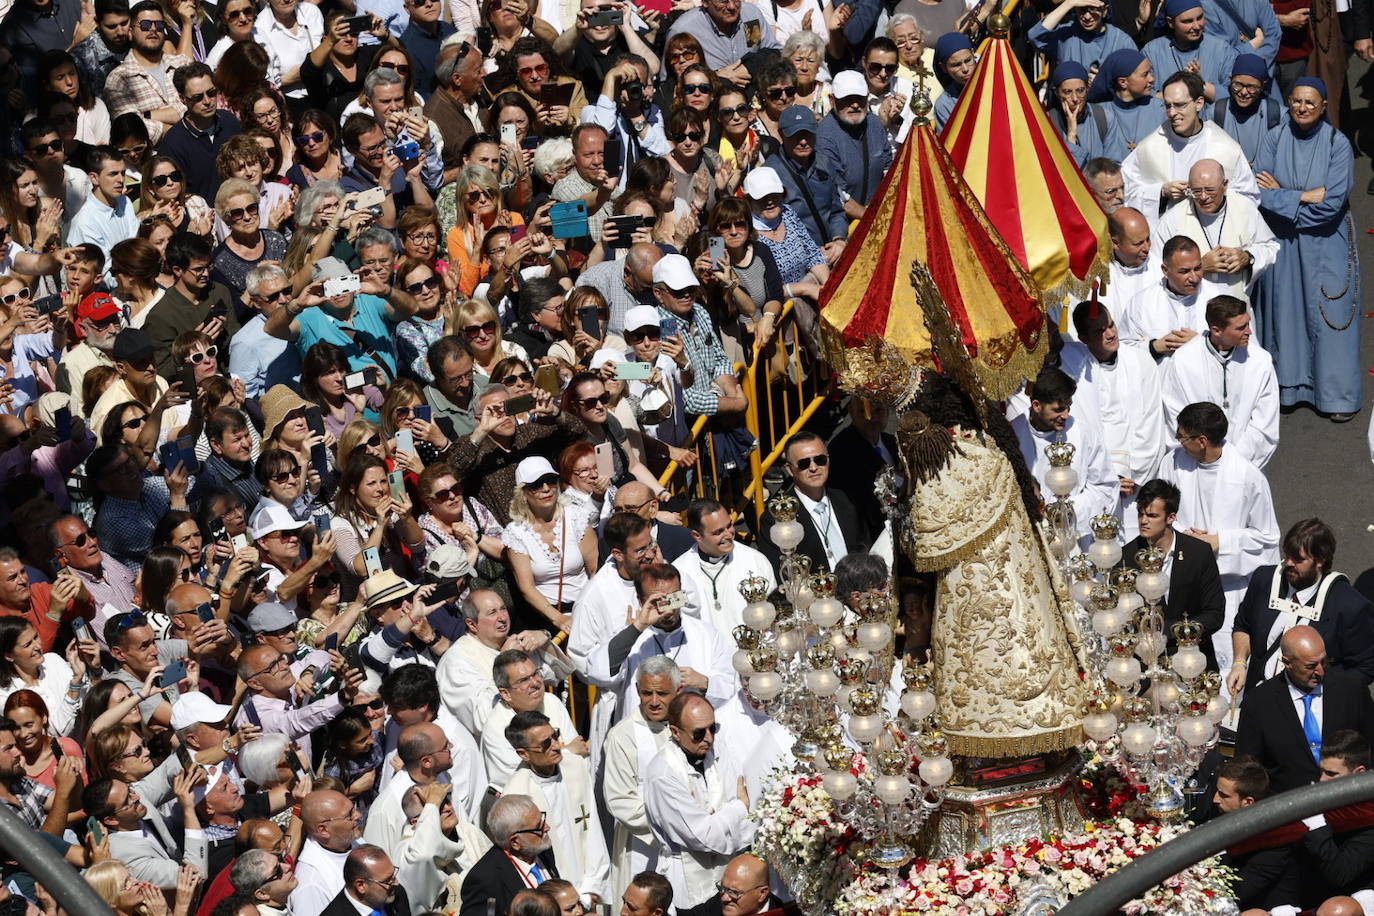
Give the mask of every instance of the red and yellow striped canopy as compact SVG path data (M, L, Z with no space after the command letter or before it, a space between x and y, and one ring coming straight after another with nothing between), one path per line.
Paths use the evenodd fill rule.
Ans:
M994 37L987 43L985 51L946 124L941 138L953 161L1011 251L1030 272L1051 305L1063 295L1086 297L1095 278L1105 281L1111 250L1106 218L1058 132L1054 129L1005 38Z
M1043 301L1033 279L1009 251L928 124L916 124L822 289L820 299L822 340L828 359L843 371L846 349L895 349L907 362L938 369L925 318L909 276L914 262L922 262L928 269L943 302L924 302L926 308L943 308L959 334L988 397L999 399L1010 395L1038 366L1045 352Z

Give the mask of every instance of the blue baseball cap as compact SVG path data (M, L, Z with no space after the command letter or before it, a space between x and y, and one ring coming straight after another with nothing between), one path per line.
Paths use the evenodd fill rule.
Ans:
M794 104L783 111L779 119L779 131L785 137L790 137L801 132L816 133L818 124L816 117L809 107Z

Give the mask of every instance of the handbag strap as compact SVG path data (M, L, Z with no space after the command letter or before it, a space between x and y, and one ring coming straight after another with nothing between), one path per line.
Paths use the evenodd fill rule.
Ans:
M799 173L786 155L782 155L778 157L796 180L802 195L814 220L816 221L818 230L824 238L827 231L825 222L821 216L808 187L805 177Z

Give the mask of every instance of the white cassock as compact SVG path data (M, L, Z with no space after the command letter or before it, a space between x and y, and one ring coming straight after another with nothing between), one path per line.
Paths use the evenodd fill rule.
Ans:
M289 911L300 916L319 916L344 887L343 868L349 851L337 852L325 848L312 838L307 838L297 859L295 867L299 883L289 896Z
M1059 368L1074 379L1077 384L1073 400L1073 415L1087 425L1100 426L1098 396L1091 373L1082 371L1083 367L1079 354L1081 345L1074 341L1066 340L1059 354ZM1009 422L1027 416L1031 401L1024 386L1006 400L1005 414Z
M486 718L499 701L499 695L493 679L493 664L500 651L485 645L471 631L455 642L438 662L436 673L442 699L449 711L475 739L481 735ZM572 662L560 648L550 643L533 655L547 682L556 683L569 676L574 669Z
M388 851L398 848L403 834L408 824L402 805L404 795L415 783L408 771L402 769L395 773L386 786L381 790L368 810L362 838L364 842L378 846Z
M1072 466L1078 473L1078 482L1068 498L1073 505L1078 531L1087 532L1090 520L1098 514L1114 514L1118 502L1119 484L1098 429L1080 422L1076 416L1070 416L1063 431L1042 432L1032 428L1026 415L1012 421L1026 464L1040 485L1043 499L1048 502L1055 498L1044 480L1051 464L1045 456L1045 448L1054 441L1066 441L1075 446Z
M503 702L493 709L484 728L480 744L489 785L498 789L504 786L521 763L519 756L506 738L504 732L505 728L515 716L514 710ZM577 733L566 707L558 697L551 693L546 693L541 710L550 720L552 727L559 732L563 741L571 741ZM565 757L570 756L572 752L565 752Z
M1099 303L1107 307L1109 312L1119 324L1122 313L1132 298L1145 287L1157 281L1161 276L1157 249L1152 246L1152 250L1143 263L1136 268L1122 266L1114 257L1109 263L1109 277L1107 287L1099 293Z
M1097 395L1102 424L1102 436L1109 460L1117 476L1135 481L1138 486L1153 478L1166 448L1159 371L1151 357L1140 348L1120 346L1112 363L1098 362L1082 344L1074 344L1074 348L1081 348ZM1129 539L1138 535L1138 521L1134 496L1122 496L1118 486L1117 515L1122 521L1124 538Z
M543 776L522 765L506 784L502 794L521 794L529 796L547 817L550 838L560 877L571 882L581 895L594 894L604 900L611 899L610 877L611 865L606 844L597 813L590 770L586 759L565 752L556 774Z
M751 845L756 825L746 816L749 810L737 796L738 771L728 758L717 757L714 752L707 753L702 773L693 768L678 745L671 742L649 764L644 783L645 806L651 830L662 847L658 870L672 883L674 904L680 911L704 903L717 893L715 887L730 859Z
M1156 282L1145 287L1132 298L1121 313L1114 313L1120 340L1124 344L1148 349L1151 341L1162 338L1177 329L1191 329L1200 334L1206 331L1205 303L1199 295L1181 296L1168 287L1166 280L1161 275Z
M1220 458L1209 465L1198 463L1178 447L1162 464L1159 476L1175 484L1181 493L1175 529L1186 532L1191 527L1218 535L1216 559L1226 599L1226 619L1213 638L1220 670L1229 670L1232 657L1230 638L1234 617L1251 575L1259 566L1278 564L1280 536L1269 486L1263 474L1233 448L1225 447Z
M668 745L670 735L666 722L648 723L637 706L630 714L610 729L603 752L603 775L601 785L605 806L615 821L610 849L612 868L612 888L625 888L636 873L657 868L658 850L648 823L644 800L643 781L650 762Z
M1256 279L1274 264L1278 255L1279 243L1254 202L1247 197L1228 190L1223 207L1215 214L1200 214L1191 200L1185 199L1174 203L1160 219L1154 231L1153 247L1160 251L1170 238L1180 235L1187 236L1197 243L1203 256L1219 246L1246 250L1251 259L1251 266L1238 273L1205 272L1199 288L1199 298L1204 304L1217 295L1228 294L1249 302L1251 289Z
M776 577L770 562L760 551L737 541L730 552L718 562L712 562L700 554L699 548L695 546L677 558L672 565L680 572L684 591L688 594L691 604L684 612L711 624L734 646L734 629L742 624L742 611L747 603L739 591L739 584L751 576L760 576L767 581L769 594L776 588Z
M705 694L713 706L718 708L738 690L738 678L732 664L733 644L709 624L690 616L680 616L680 627L666 632L656 627L649 627L639 634L616 676L615 689L619 698L616 720L626 717L639 703L634 679L637 668L649 658L663 654L674 660L680 669L690 668L709 679Z
M1187 138L1179 137L1166 123L1148 134L1124 160L1121 171L1125 187L1125 205L1140 210L1152 228L1160 221L1160 196L1163 184L1173 181L1187 181L1190 168L1202 159L1214 159L1221 164L1228 179L1230 192L1246 197L1259 205L1259 189L1247 159L1239 144L1211 121L1203 121L1201 130Z
M453 787L455 803L467 812L467 816L475 821L480 817L480 806L488 784L486 770L478 740L464 729L446 706L441 705L433 720L450 740L453 765L447 773L448 780ZM384 791L396 775L404 772L399 763L399 758L393 747L379 772L377 793Z
M1169 439L1172 445L1178 412L1190 404L1208 401L1221 407L1227 417L1226 451L1234 450L1257 468L1263 469L1276 451L1280 430L1280 398L1272 357L1253 339L1247 347L1236 347L1226 354L1219 353L1212 345L1208 334L1201 334L1176 351L1163 369L1163 400Z
M574 606L572 627L567 646L567 651L581 679L599 689L592 711L588 742L591 750L593 771L600 772L600 756L605 737L615 719L616 697L613 692L620 682L609 675L608 648L612 638L632 622L640 606L633 581L622 578L613 560L607 560L588 582Z
M758 799L774 788L778 780L790 778L795 759L791 750L797 737L766 713L756 708L741 687L730 701L720 708L717 718L721 726L716 745L720 752L732 756L736 768L745 779L750 799Z
M439 807L426 803L414 825L407 825L398 847L386 847L411 902L413 916L434 910L447 889L456 886L461 890L461 881L467 870L488 851L491 841L464 816L460 809L454 808L458 818L453 837L443 832Z

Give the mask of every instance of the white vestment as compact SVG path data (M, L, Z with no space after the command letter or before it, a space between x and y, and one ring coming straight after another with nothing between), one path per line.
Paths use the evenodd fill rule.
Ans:
M1226 599L1226 620L1213 639L1219 666L1222 671L1229 670L1232 657L1230 638L1235 614L1252 574L1259 566L1278 564L1280 536L1269 486L1263 474L1233 448L1226 447L1218 460L1209 465L1201 464L1190 457L1179 447L1162 463L1159 476L1175 484L1180 490L1180 506L1175 525L1176 530L1198 529L1218 535L1216 559Z
M498 789L504 786L521 763L519 756L506 738L504 732L505 728L515 716L513 709L503 702L493 709L484 728L480 743L482 755L486 768L489 785ZM546 693L541 710L550 720L551 725L559 732L565 742L573 740L577 733L566 707L558 697L551 693ZM565 756L571 755L570 751L565 751Z
M1233 450L1262 470L1276 451L1280 430L1280 401L1276 375L1271 356L1253 339L1247 347L1237 347L1223 355L1213 347L1208 334L1202 334L1178 349L1164 367L1162 391L1167 428L1171 445L1179 411L1190 404L1209 401L1221 407L1228 419L1227 452Z
M1158 250L1152 246L1152 250L1143 263L1137 267L1131 268L1121 265L1114 256L1109 263L1109 277L1106 289L1099 293L1099 303L1105 306L1119 324L1121 315L1129 302L1140 290L1157 281L1160 276Z
M1096 514L1114 514L1118 502L1119 484L1098 430L1070 415L1063 431L1042 432L1031 427L1028 416L1021 416L1012 421L1025 461L1031 473L1039 483L1043 499L1048 502L1055 498L1045 481L1050 465L1044 451L1051 442L1067 441L1076 448L1071 466L1078 472L1078 483L1068 497L1074 509L1077 528L1083 532L1088 531L1088 523Z
M1248 161L1239 144L1211 121L1203 121L1201 130L1189 137L1179 137L1168 124L1161 125L1146 136L1124 160L1121 171L1125 189L1125 205L1136 209L1142 213L1152 228L1160 221L1160 197L1163 184L1174 181L1187 181L1192 166L1202 159L1213 159L1221 164L1228 179L1230 191L1259 203L1259 189Z
M658 869L672 884L674 904L680 910L702 904L716 894L715 886L731 858L751 845L756 825L747 818L747 807L737 796L738 771L728 758L717 757L714 752L707 753L702 773L694 769L678 745L670 742L650 763L644 781L645 806L651 830L663 849Z
M471 736L446 707L441 705L435 715L434 722L450 740L453 765L448 772L448 780L453 787L455 804L461 807L474 822L479 818L482 799L488 784L486 771L477 737ZM378 793L384 791L396 774L403 772L393 744L387 759L378 772ZM392 740L399 738L398 730Z
M611 863L597 812L591 775L587 761L566 751L557 771L551 778L536 774L526 764L517 769L505 786L503 794L527 794L547 817L549 836L560 877L573 883L581 895L594 894L605 900L612 899L610 880Z
M386 786L380 791L368 809L362 838L364 842L379 846L388 851L398 848L408 824L402 805L404 795L415 783L408 770L402 769L395 773Z
M461 889L461 881L467 870L486 853L492 844L485 834L467 819L461 809L454 806L458 819L452 838L443 831L439 807L426 803L414 825L407 825L398 847L385 847L398 871L400 882L406 889L414 916L436 909L445 890L456 885Z
M1204 304L1217 295L1228 294L1249 302L1251 289L1256 279L1274 264L1278 256L1279 244L1255 203L1247 197L1228 190L1223 207L1216 214L1200 214L1190 198L1175 202L1160 219L1154 231L1153 247L1162 252L1165 243L1174 236L1182 235L1193 239L1203 256L1219 246L1246 250L1251 259L1251 265L1239 273L1205 272L1199 290L1199 298Z
M779 778L789 779L795 760L791 752L797 738L780 723L754 706L742 688L717 712L721 728L716 745L720 752L732 756L738 771L744 776L750 799L758 799L775 787Z
M574 606L572 628L568 641L568 653L580 677L586 682L598 688L598 694L592 710L588 741L591 752L592 772L600 772L600 756L605 737L615 719L616 697L611 690L619 684L617 679L598 672L609 672L608 648L612 638L634 620L640 606L633 581L624 579L619 573L613 560L608 559L588 582Z
M684 589L692 605L683 611L711 624L734 646L734 629L742 624L742 611L747 603L739 591L739 584L751 576L756 575L766 579L769 594L777 587L775 572L767 558L757 549L736 541L731 552L718 564L709 563L695 546L677 558L672 564L680 573Z
M658 849L649 826L644 802L643 781L650 762L670 741L666 722L649 723L643 717L638 707L613 727L607 735L603 756L604 768L601 785L605 806L615 821L610 851L612 865L612 887L625 888L635 875L646 870L657 870Z
M449 711L475 739L481 735L486 717L499 702L499 695L493 679L493 664L500 651L482 644L473 633L469 632L455 642L438 662L436 673L442 698ZM570 675L574 668L570 660L557 645L550 643L533 655L547 682L557 683Z
M1161 275L1157 281L1145 287L1133 297L1122 312L1114 314L1120 341L1125 344L1148 349L1151 341L1162 338L1177 329L1191 329L1200 334L1206 331L1205 302L1196 294L1180 297L1169 288L1165 279Z
M615 720L626 717L638 703L634 674L644 661L653 656L665 655L674 660L680 669L691 668L708 679L705 695L714 707L719 707L738 690L738 678L732 664L733 644L711 625L691 616L682 616L680 626L675 630L665 632L657 627L650 627L640 633L615 677L615 689L619 699Z

